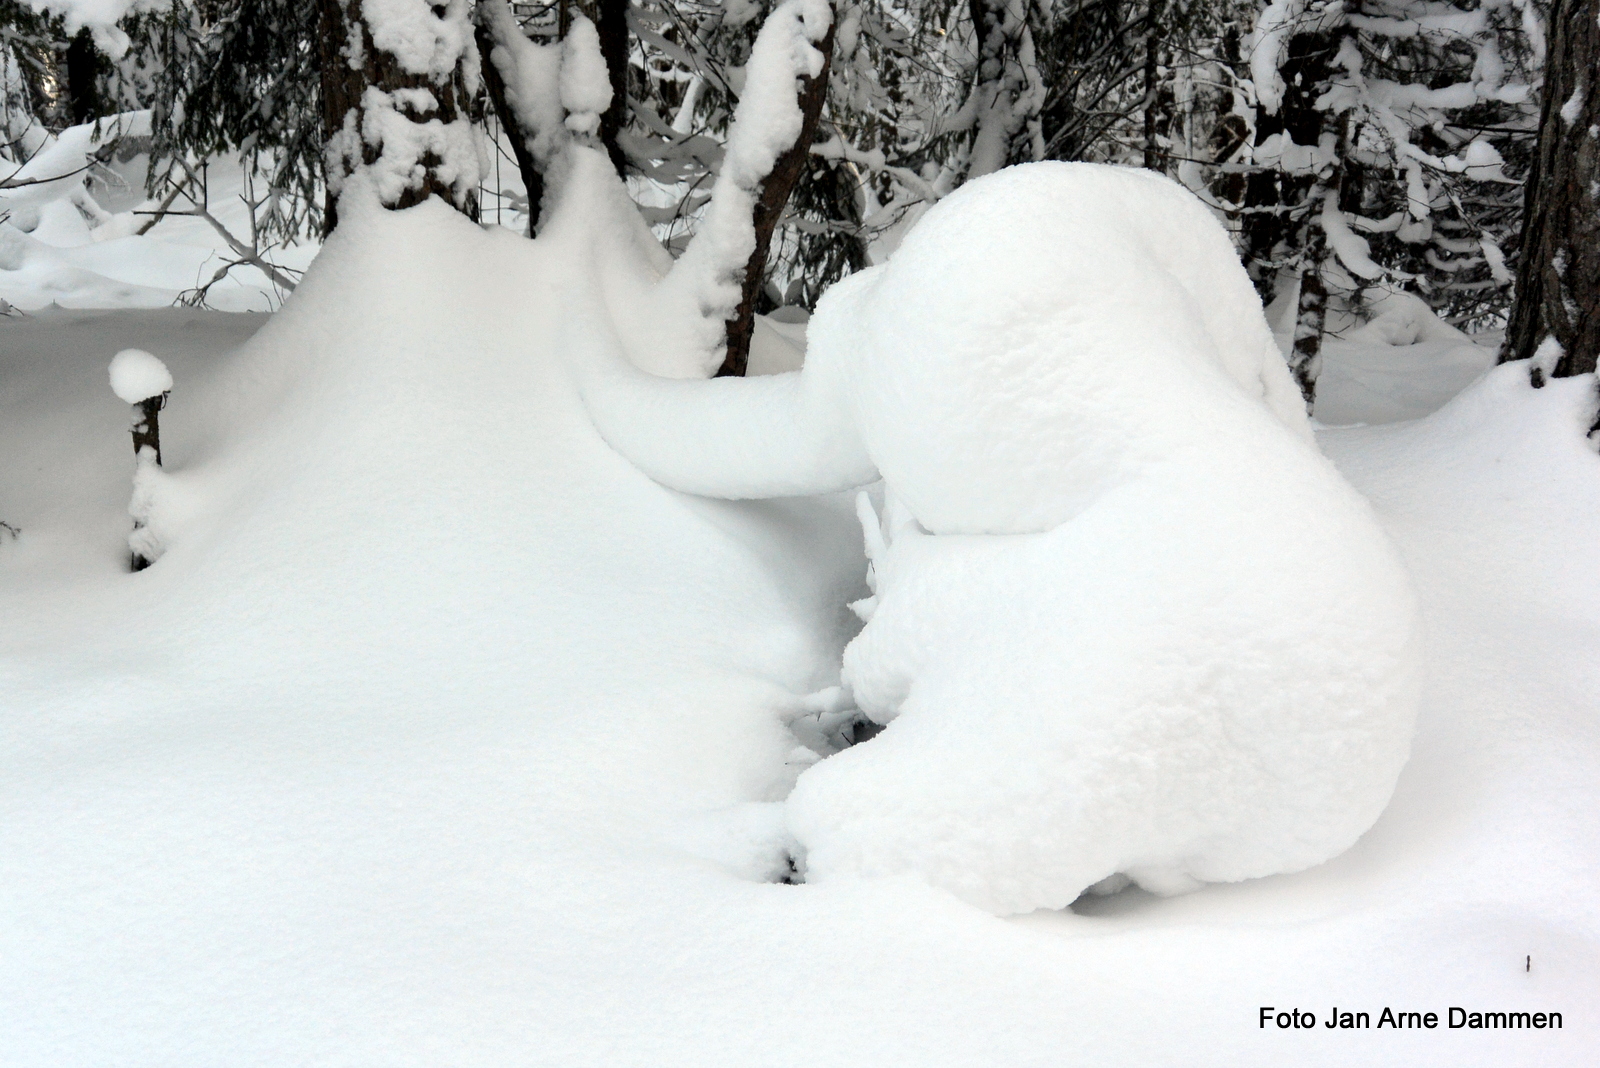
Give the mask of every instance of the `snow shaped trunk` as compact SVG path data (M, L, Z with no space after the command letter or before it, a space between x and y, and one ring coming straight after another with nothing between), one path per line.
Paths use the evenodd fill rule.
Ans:
M825 100L837 22L830 19L828 30L818 47L824 59L817 76L799 78L798 97L803 117L802 130L793 145L781 155L763 182L753 212L755 246L744 269L740 300L733 318L728 322L726 352L717 376L745 376L748 366L749 352L754 330L755 307L763 284L772 238L792 193L807 164Z
M438 195L473 220L478 219L479 154L468 112L479 81L467 0L430 4L422 0L319 0L319 41L327 187L324 233L337 225L337 199L353 175L366 174L384 206L400 210Z
M534 237L539 222L545 186L543 171L529 146L533 138L522 127L509 101L505 80L492 58L493 51L496 45L494 28L481 19L475 27L475 38L480 58L481 75L487 96L496 116L509 133L508 137L526 194L528 215L527 236Z
M1549 17L1549 48L1541 111L1538 151L1526 182L1523 243L1516 281L1516 299L1500 362L1531 358L1548 338L1561 347L1550 371L1558 378L1595 372L1600 352L1600 132L1600 4L1593 0L1554 0ZM1535 385L1542 385L1546 370L1541 359L1532 370Z

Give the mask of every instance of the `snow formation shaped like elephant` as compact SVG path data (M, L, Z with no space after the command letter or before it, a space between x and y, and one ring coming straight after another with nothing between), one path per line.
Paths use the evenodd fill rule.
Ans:
M969 184L927 212L889 262L836 284L818 305L803 371L761 379L676 381L647 376L613 359L584 392L606 440L661 483L693 493L737 499L819 493L884 481L883 519L865 509L874 596L862 607L869 621L844 652L843 677L860 709L888 729L807 769L786 804L808 880L911 873L997 914L1067 906L1085 889L1123 876L1160 894L1307 868L1346 850L1379 816L1408 754L1417 697L1417 643L1410 583L1369 508L1316 449L1301 402L1224 230L1189 192L1152 173L1098 165L1046 163L1012 168Z

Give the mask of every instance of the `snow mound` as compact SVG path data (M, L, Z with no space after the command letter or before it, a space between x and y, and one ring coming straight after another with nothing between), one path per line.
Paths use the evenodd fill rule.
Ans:
M170 391L173 386L172 376L164 363L149 352L134 347L117 352L109 364L109 377L112 390L122 400L131 405Z
M844 677L862 711L889 730L804 772L789 802L790 828L806 851L807 878L912 873L998 914L1066 906L1086 888L1119 873L1161 893L1306 868L1345 850L1379 815L1407 756L1417 700L1413 603L1405 573L1367 506L1311 444L1302 404L1274 347L1261 308L1220 227L1189 193L1150 173L1078 163L1018 167L968 185L927 214L889 263L835 286L812 319L806 369L760 382L664 383L618 372L587 390L604 434L646 470L678 488L738 497L836 488L882 475L887 506L882 523L864 509L875 596L859 605L868 625L844 653Z

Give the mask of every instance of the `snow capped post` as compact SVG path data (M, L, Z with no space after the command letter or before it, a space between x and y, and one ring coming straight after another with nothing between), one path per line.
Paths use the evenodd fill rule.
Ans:
M755 311L772 235L807 160L824 101L835 31L833 8L826 0L787 0L771 13L759 32L745 70L745 80L728 138L723 161L703 222L666 281L689 289L706 324L701 338L708 352L726 344L718 376L745 375Z
M110 363L109 378L113 393L134 408L131 432L136 461L133 498L129 510L136 523L129 538L132 570L138 571L147 567L159 557L162 547L148 529L153 474L162 464L158 415L171 391L173 382L170 372L161 360L144 350L130 348L118 352Z
M318 0L328 205L324 228L330 232L337 223L336 201L351 178L359 175L370 181L382 205L397 209L415 205L437 194L472 219L478 218L477 191L483 167L480 142L467 112L481 78L467 0L430 3L426 0Z

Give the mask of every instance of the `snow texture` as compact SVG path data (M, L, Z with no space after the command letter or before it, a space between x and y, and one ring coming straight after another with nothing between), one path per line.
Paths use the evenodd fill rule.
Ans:
M127 512L134 525L127 538L129 552L151 563L159 560L166 551L163 520L169 509L163 506L162 498L170 496L171 479L156 461L154 451L147 446L139 452L133 477L133 490Z
M1309 5L1307 0L1272 0L1258 15L1249 43L1249 63L1258 103L1270 114L1275 114L1280 106L1285 87L1279 71L1291 37L1297 32L1304 32L1300 24Z
M1048 85L1039 68L1029 21L1029 5L1023 0L990 0L973 6L974 15L990 22L984 53L976 57L978 84L968 101L949 124L952 130L968 124L976 129L966 173L969 181L1004 167L1016 141L1026 132L1033 160L1043 158L1045 148L1038 116L1048 97Z
M154 211L159 205L143 191L149 158L140 154L124 162L116 158L93 170L88 187L77 185L84 177L58 184L57 195L34 210L14 210L0 201L0 210L12 210L10 218L0 224L0 299L27 312L45 308L160 307L171 305L184 291L213 276L219 265L236 255L208 221L190 216L168 215L146 235L136 233L151 217L133 214L134 210ZM212 214L235 235L250 234L250 212L240 195L252 192L240 159L236 156L214 158L208 170ZM239 266L207 292L208 306L231 311L266 311L281 303L273 283L254 266ZM297 269L307 266L318 249L315 241L271 250L270 260L283 267Z
M1191 193L1147 172L1078 163L1019 166L966 186L927 213L889 263L835 285L810 323L808 364L799 374L746 383L652 383L621 372L586 391L606 438L653 476L678 489L735 497L824 491L884 479L882 531L866 518L874 597L861 606L868 624L845 652L843 676L861 710L889 730L804 772L788 806L809 879L911 873L997 914L1066 906L1088 887L1119 873L1158 893L1303 869L1344 851L1379 815L1407 755L1415 710L1416 641L1407 579L1369 510L1310 444L1304 412L1226 234Z
M173 379L165 364L152 354L141 349L129 348L118 352L109 363L109 377L112 390L123 401L132 405L170 391L173 386Z
M359 163L352 175L346 177L340 187L342 196L358 174L372 183L385 203L395 203L407 188L421 188L427 177L427 159L439 160L433 167L440 181L449 185L458 204L479 186L485 169L484 148L477 128L464 116L447 123L427 116L437 110L437 99L426 89L401 89L390 93L369 85L362 94L361 141L379 150L377 158L369 163ZM359 162L363 157L358 149L346 158Z
M1324 195L1320 221L1329 245L1333 249L1339 260L1349 271L1363 279L1370 280L1384 276L1386 272L1381 266L1371 259L1369 242L1354 233L1337 205L1337 198L1333 195Z
M1538 373L1540 382L1553 376L1556 368L1565 353L1563 347L1554 335L1548 335L1537 347L1530 362L1530 370Z
M63 17L67 34L74 35L82 28L89 28L97 46L112 59L120 59L126 54L131 42L126 32L115 24L130 14L166 11L170 6L170 0L26 0L36 11L57 13Z
M1584 90L1581 83L1575 87L1568 100L1563 104L1560 110L1560 115L1565 125L1570 126L1577 122L1581 114L1584 101Z

